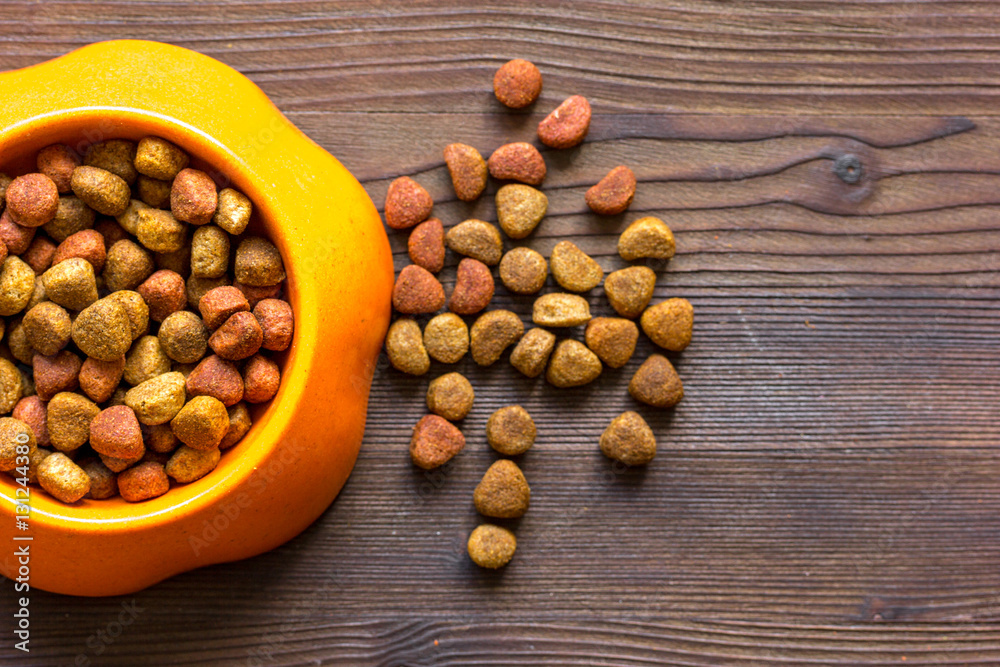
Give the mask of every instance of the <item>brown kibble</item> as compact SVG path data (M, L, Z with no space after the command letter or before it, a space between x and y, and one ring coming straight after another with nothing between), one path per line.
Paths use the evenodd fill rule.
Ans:
M505 566L513 557L516 550L516 538L513 532L504 528L488 524L482 524L473 530L467 542L467 550L470 557L478 566L488 569L498 569Z
M0 357L0 414L6 414L12 411L24 394L24 387L22 377L16 366L10 361Z
M166 253L154 253L154 261L156 268L173 271L183 276L191 276L191 244L186 241L184 246L178 250Z
M253 356L246 362L243 373L244 393L243 399L247 402L256 404L271 400L277 392L280 384L280 370L277 364L267 357L258 354Z
M226 232L234 236L242 234L246 228L252 215L252 203L245 195L231 188L226 188L218 193L218 205L212 222Z
M414 226L428 218L433 208L433 200L425 188L408 176L403 176L394 180L390 185L387 192L384 209L386 225L394 229L406 229Z
M668 259L673 257L675 253L675 242L673 234L668 226L660 219L653 217L643 217L630 224L620 235L618 243L618 251L621 257L627 261L631 261L642 258Z
M230 242L229 235L217 226L208 225L197 229L193 233L190 253L191 269L191 275L209 278L215 278L223 276L227 272L230 250Z
M142 433L139 423L132 409L126 406L113 406L102 411L90 422L90 443L93 449L100 454L117 458L127 459L141 457L145 450Z
M172 420L184 405L185 395L185 378L180 372L172 371L146 381L128 390L125 396L125 404L132 408L141 423L149 426L162 424Z
M459 429L443 418L437 415L425 415L414 427L410 445L410 453L413 463L423 469L428 470L436 468L446 463L465 447L465 438Z
M470 258L463 258L458 265L455 286L449 301L449 309L453 312L463 315L469 315L480 312L487 307L494 294L494 281L489 267L477 260Z
M120 240L129 239L129 235L127 231L120 226L115 220L109 219L102 219L93 226L94 230L101 234L105 242L105 248L108 249Z
M525 334L511 353L510 362L516 369L529 378L538 377L545 369L556 342L556 336L547 330L540 328L532 328Z
M123 374L125 381L132 386L136 386L148 380L163 374L171 370L171 360L163 351L157 336L148 335L139 338L133 345L127 356Z
M693 322L693 307L690 302L682 298L671 298L647 309L641 316L640 323L643 330L655 344L667 350L678 352L683 351L689 344L692 338Z
M137 172L151 178L166 181L173 180L181 170L185 168L189 161L189 156L177 146L159 137L145 137L139 141L135 155L134 164Z
M526 247L519 247L511 250L504 255L500 263L499 270L501 280L507 289L516 294L533 294L539 291L544 285L548 275L548 264L543 256L538 252Z
M156 253L167 253L181 251L186 245L186 225L178 220L168 211L158 209L148 208L138 211L136 235L139 241L143 246Z
M412 263L422 267L435 274L443 268L445 257L444 233L441 221L436 218L429 218L415 227L408 238L408 253Z
M32 372L35 385L35 391L39 398L45 401L52 399L56 394L66 391L74 391L78 386L78 379L82 366L78 356L67 350L64 350L52 356L35 355L32 360Z
M276 285L286 278L280 251L269 241L259 237L247 237L241 241L236 250L234 272L236 281L245 285L260 287L266 287Z
M74 233L93 227L96 216L95 211L89 207L81 200L75 196L65 196L59 198L56 214L50 222L43 226L43 230L56 242L61 242ZM8 245L8 249L14 253L18 252Z
M36 274L33 292L26 306L25 311L29 310L38 304L49 300L45 292L44 283L41 276ZM2 338L6 325L4 324L0 324L0 338ZM0 318L0 322L3 322L2 318Z
M24 328L20 320L16 320L11 323L9 332L7 334L7 346L12 356L18 361L24 364L31 364L35 352L27 341Z
M497 361L505 349L517 342L524 335L524 327L520 318L514 313L508 310L492 310L481 315L472 326L470 332L470 347L474 361L481 366L489 366Z
M261 300L272 298L280 298L281 290L281 283L273 286L257 287L248 286L237 282L232 285L240 290L244 295L248 301L250 308L253 309ZM210 279L199 279L193 278L188 281L195 280L212 280Z
M507 235L514 239L522 239L528 236L536 228L547 212L548 200L545 194L529 185L519 184L509 184L501 187L497 192L495 198L499 225Z
M171 192L171 211L177 220L195 225L203 225L211 222L216 210L218 202L218 196L215 183L207 174L201 171L189 168L185 168L180 171L173 180Z
M45 491L55 498L65 503L73 503L84 497L90 489L91 482L86 472L72 461L69 457L59 451L48 456L39 464L37 474L39 483Z
M90 481L90 488L85 497L98 500L101 500L113 497L118 494L117 475L99 460L91 460L83 463L80 467L87 475Z
M14 222L22 226L36 228L46 224L53 220L57 211L59 202L59 192L57 186L52 179L42 173L31 173L15 178L9 185L6 192L6 209Z
M503 253L503 243L498 229L490 223L476 219L469 219L450 229L445 236L445 240L449 248L455 252L478 260L489 266L496 265L500 260Z
M119 387L115 388L110 398L107 400L106 405L108 407L116 405L126 405L127 390L122 386Z
M476 200L486 187L488 173L486 163L479 151L471 146L459 143L453 143L444 148L444 158L458 199L468 202Z
M189 277L186 282L188 304L191 309L199 309L200 300L206 294L213 289L223 286L230 286L231 282L227 276L225 276L215 279ZM246 290L240 289L249 302L250 298L247 294ZM239 289L239 285L233 285Z
M17 453L17 445L27 444L30 450L34 450L37 446L33 432L27 424L17 419L6 417L0 417L0 470L10 471L18 467L17 457L22 455Z
M491 447L499 453L510 456L515 456L523 454L533 446L537 433L536 426L528 411L518 405L504 407L497 410L488 419L486 427L487 439Z
M4 250L0 251L0 258L6 258L8 254L19 255L27 250L36 233L36 228L21 226L14 222L8 209L5 209L0 216L0 239L3 243Z
M72 327L72 339L85 355L104 361L114 361L127 352L132 343L131 332L131 323L125 310L118 301L106 299L100 299L84 309L77 316Z
M602 371L602 365L600 359L589 349L584 344L572 339L564 339L557 344L552 354L546 373L546 378L549 383L560 388L567 388L585 385L597 379Z
M653 296L656 278L656 274L651 268L644 266L633 266L613 272L605 279L604 290L611 305L617 313L623 317L633 319L643 312Z
M210 336L208 343L214 352L222 358L233 361L247 358L257 353L261 346L263 339L263 332L256 318L251 313L243 311L234 314Z
M72 258L82 258L90 263L95 274L99 273L103 270L106 259L106 250L104 237L94 229L87 229L75 233L66 238L54 251L51 260L51 264L58 264L65 260Z
M70 339L72 322L66 310L51 301L47 301L38 304L26 312L22 320L22 324L28 342L39 354L49 356L54 355L65 347Z
M27 305L34 290L35 280L35 275L31 268L26 263L16 256L8 256L3 262L0 272L0 316L9 316L21 312Z
M532 318L534 323L540 326L559 327L572 327L587 323L591 318L588 302L584 298L574 294L558 293L549 293L538 298L534 301Z
M605 456L628 465L645 465L652 461L656 453L656 443L654 434L644 419L637 413L633 411L626 411L612 421L603 433L600 439L600 449Z
M585 197L586 202L593 212L603 215L616 215L625 211L631 204L635 194L637 182L633 171L627 166L621 165L614 168L603 178L586 192Z
M46 271L42 276L42 280L47 298L54 303L69 309L78 311L86 308L98 300L98 295L96 278L92 264L82 257L71 257L58 263Z
M142 427L145 445L149 451L161 454L168 454L174 451L178 448L179 442L167 423L158 425Z
M135 289L148 305L150 319L160 323L169 315L183 309L187 305L185 280L178 274L169 270L157 270Z
M633 355L638 338L638 328L633 321L621 318L598 317L593 319L588 323L585 333L585 343L600 359L603 363L612 368L620 368L626 364Z
M114 242L108 251L103 274L106 288L112 292L120 290L133 290L148 277L152 274L154 267L153 259L149 252L137 244L127 239Z
M46 402L36 395L22 397L17 403L12 412L12 417L26 424L31 430L39 447L48 447L50 443L50 438L47 426L47 409Z
M6 191L13 179L0 171L0 211L5 207L5 201Z
M54 144L43 148L36 156L36 166L38 171L50 178L56 186L60 194L71 192L71 180L74 169L81 164L79 156L68 146L61 144Z
M603 277L603 270L599 264L572 242L568 241L561 241L554 248L550 257L550 263L553 277L564 289L575 292L585 292L598 285Z
M399 313L410 314L430 313L439 310L445 303L444 289L435 276L425 269L416 265L408 265L402 269L397 277L393 290L392 297L393 306Z
M169 479L166 474L163 465L154 461L146 461L124 471L118 475L119 492L122 498L129 502L139 502L151 499L165 494L169 489Z
M536 66L529 61L522 59L512 59L499 68L495 74L493 81L494 92L497 99L503 104L511 108L518 109L526 107L535 102L542 90L542 75Z
M464 419L472 408L475 396L471 383L460 373L452 372L436 378L430 382L426 395L426 404L430 411L450 421L456 421Z
M142 174L139 174L136 185L136 191L139 199L145 204L154 208L163 209L169 208L172 185L172 181L160 180L151 178Z
M238 404L228 409L230 424L226 435L220 444L219 449L224 450L237 444L246 434L252 425L250 416L246 406L243 402Z
M502 145L496 149L490 157L487 163L490 175L499 180L513 180L532 185L540 185L546 176L546 166L543 158L537 149L529 143L519 142Z
M511 519L521 517L528 511L530 503L530 488L521 470L513 461L504 459L493 462L475 489L473 498L476 509L479 513L490 517Z
M210 355L204 359L191 371L186 380L186 389L189 396L211 396L222 402L226 407L230 407L240 402L244 396L244 382L239 370L234 364L215 355Z
M44 273L52 264L57 247L53 242L46 237L41 235L36 235L21 257L38 276ZM1 262L4 257L0 257Z
M543 120L538 125L538 136L542 143L552 148L563 149L572 147L581 143L587 135L591 120L591 106L585 97L578 95L573 95L565 100Z
M129 234L134 236L138 233L139 223L139 215L142 211L149 210L155 210L140 200L132 199L124 212L120 215L116 217L116 221L121 228Z
M135 167L135 163L137 147L135 142L122 139L113 139L93 144L89 147L84 159L84 165L95 167L105 170L119 177L129 185L135 183L138 173Z
M169 315L162 322L158 331L159 342L166 356L179 363L194 363L202 359L207 349L209 333L201 318L189 311L180 310Z
M236 288L231 286L220 286L212 289L205 293L199 301L198 308L206 326L213 330L219 327L235 313L249 311L250 306L244 294Z
M120 473L143 459L143 457L125 459L107 456L105 455L98 455L101 462L110 470L115 473Z
M171 421L171 428L180 441L193 449L204 450L217 448L228 431L230 422L228 413L223 403L214 397L208 396L197 396L188 401Z
M469 334L468 327L462 319L453 313L443 313L432 318L425 327L423 337L423 344L431 358L442 363L455 364L464 357L469 348Z
M117 175L106 170L91 166L80 166L74 170L71 182L73 193L86 205L101 214L116 217L124 213L129 204L131 193L128 183Z
M61 392L52 397L47 406L47 425L52 446L62 452L72 451L87 443L90 436L90 423L101 411L98 406L86 398L76 393L70 392Z
M132 290L120 290L111 293L105 298L115 302L122 306L126 313L130 324L130 336L134 341L149 331L149 308L139 293Z
M273 351L282 351L288 348L292 340L294 329L294 317L290 304L283 300L270 298L259 301L253 308L253 314L258 320L263 331L263 339L262 348Z
M102 361L88 357L82 364L78 378L80 389L92 400L98 403L102 403L108 400L118 387L123 375L125 363L125 358L123 356L111 361Z
M189 483L205 476L217 467L221 457L219 447L206 450L199 450L186 446L182 446L172 455L165 467L165 473L180 483Z
M430 364L427 351L424 346L419 326L412 318L401 318L392 323L387 335L385 344L388 358L393 367L402 372L414 375L423 375L429 370Z
M682 399L684 394L682 382L668 358L654 353L638 369L629 384L629 392L632 397L639 401L655 407L665 408L674 406Z

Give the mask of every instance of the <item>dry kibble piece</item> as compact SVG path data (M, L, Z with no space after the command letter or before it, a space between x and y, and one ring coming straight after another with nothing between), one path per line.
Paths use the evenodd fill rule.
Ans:
M528 411L518 405L502 407L495 411L487 421L486 430L488 442L493 449L502 454L510 456L515 456L525 453L533 446L537 433L536 426Z
M141 428L134 412L128 406L113 406L102 411L90 422L90 443L93 449L100 454L116 458L130 459L142 456L145 450Z
M638 338L638 328L633 321L621 318L598 317L589 322L585 331L585 343L600 359L603 363L612 368L619 368L625 365L633 355Z
M164 209L169 208L172 185L172 181L154 179L139 173L136 184L136 191L139 199L145 204L154 208Z
M166 253L180 251L185 245L187 228L185 224L179 221L168 211L151 208L138 211L136 235L139 241L143 246L156 253Z
M565 100L543 120L538 125L538 136L542 143L550 147L560 149L569 148L580 144L587 135L591 119L591 106L585 97L578 95L573 95Z
M258 354L251 357L245 364L243 374L244 391L243 400L249 403L261 403L271 400L276 394L280 384L280 370L277 364L268 358Z
M185 280L178 274L169 270L157 270L135 289L148 305L150 319L160 323L169 315L183 309L187 301Z
M10 361L0 357L0 414L6 414L12 411L24 394L24 389L22 377L16 366Z
M50 178L56 186L59 193L63 194L71 192L71 180L74 169L81 164L80 158L75 151L68 146L61 144L54 144L43 148L36 156L36 166L38 171Z
M56 242L61 242L74 233L93 227L96 216L95 211L88 206L81 200L75 196L65 196L59 198L56 214L50 222L43 226L43 230Z
M47 301L38 304L26 312L22 320L22 324L28 342L39 354L49 356L54 355L65 347L70 339L72 322L66 310L51 301Z
M183 276L191 276L191 255L192 251L190 243L185 242L184 246L178 250L166 253L154 253L154 260L155 266L159 269L171 270Z
M537 149L529 143L519 142L502 145L496 149L487 161L489 173L498 180L514 180L530 185L540 185L545 178L547 169L543 158Z
M586 192L585 197L586 202L593 212L603 215L616 215L625 211L632 203L636 190L637 181L633 172L628 166L620 165L611 170L608 174Z
M495 198L499 225L507 235L514 239L522 239L528 236L536 228L547 212L548 200L546 195L540 191L528 185L518 184L503 185L497 192Z
M443 313L432 318L425 327L423 337L423 344L428 355L436 361L452 364L462 360L469 348L469 334L468 327L462 319L453 313Z
M56 265L69 258L82 258L90 263L96 275L103 270L106 259L106 252L105 239L97 230L87 229L74 233L61 242L59 246L55 248L51 257L51 264Z
M105 298L118 303L125 311L130 323L130 336L134 341L149 331L149 308L139 293L132 290L120 290L111 293Z
M206 450L200 450L185 446L181 446L170 458L165 467L165 473L180 483L188 483L201 478L216 468L221 458L221 453L218 447Z
M178 448L179 442L167 423L158 425L142 427L144 442L147 450L162 454L168 454L174 451Z
M477 260L470 258L463 258L457 268L456 283L448 303L450 311L463 315L470 315L480 312L488 306L494 294L494 281L489 267Z
M610 303L616 312L623 317L633 319L642 313L652 298L655 286L656 274L651 268L643 266L633 266L613 272L605 278L604 289Z
M169 479L165 473L163 464L153 461L146 461L122 472L118 476L119 493L123 499L129 502L142 502L165 494L169 489Z
M114 220L105 218L94 224L93 229L102 235L105 240L105 248L108 249L117 242L121 240L130 238L128 232L124 229Z
M107 400L106 405L108 407L116 405L126 405L127 390L122 386L119 387L115 388L110 398Z
M17 457L24 455L17 452L17 445L28 445L30 451L37 447L34 434L28 425L17 419L6 417L0 417L0 470L10 471L18 467Z
M24 364L31 364L34 356L35 352L27 341L24 328L20 320L15 320L11 325L9 332L7 334L7 346L12 356L18 361Z
M3 244L4 249L0 251L0 259L5 258L8 254L19 255L27 250L36 233L36 228L20 226L12 220L9 209L5 209L0 216L0 240Z
M423 469L428 470L436 468L446 463L465 447L465 438L459 429L443 418L437 415L425 415L414 427L410 445L410 453L413 463Z
M142 460L143 457L139 457L126 459L102 455L98 455L102 464L115 473L119 473L127 469L138 462Z
M485 516L510 519L522 517L530 507L530 488L521 470L513 461L502 459L493 463L484 475L474 492L473 500L477 511Z
M38 173L32 173L15 178L8 187L6 193L6 209L13 221L21 226L35 228L46 224L53 220L57 211L59 202L59 191L53 180L44 174Z
M230 244L229 235L217 226L209 225L196 229L192 237L191 250L191 275L208 278L217 278L224 275L227 271L230 251Z
M73 193L87 206L101 214L116 217L124 213L129 204L131 193L128 183L117 175L101 168L90 166L80 166L74 170L71 182Z
M247 237L242 240L237 248L235 257L234 270L236 281L245 285L257 287L267 287L276 285L286 278L280 251L269 241L259 237Z
M216 329L228 320L233 314L250 310L250 306L244 294L236 288L231 286L220 286L207 291L199 300L198 307L205 324L209 329Z
M52 265L57 248L55 244L43 235L36 235L25 251L21 256L22 260L26 262L37 276L43 273Z
M24 423L30 428L39 447L47 447L51 444L47 426L47 415L46 402L36 395L24 397L18 401L12 412L12 417Z
M202 320L195 314L189 311L177 311L167 316L161 324L158 333L160 345L167 357L179 363L196 363L203 357L207 349L209 334L208 330Z
M16 256L8 256L3 262L0 272L0 316L9 316L21 312L27 305L34 290L35 280L35 275L30 266Z
M33 291L25 310L29 310L40 303L47 301L49 300L45 292L44 283L41 275L36 275L34 287ZM6 325L4 324L0 324L0 338L2 338ZM4 320L0 319L0 323Z
M116 175L129 185L135 183L138 173L135 166L136 153L137 147L135 142L121 139L113 139L93 144L89 147L84 159L84 165L100 168Z
M560 388L567 388L585 385L597 379L602 371L602 365L600 359L589 349L584 344L572 339L564 339L557 344L551 356L545 377L549 383Z
M116 217L116 221L121 228L129 234L134 236L138 234L139 222L139 214L145 210L155 210L140 200L132 199L124 212L120 215Z
M193 309L199 309L200 301L203 296L213 289L224 286L231 286L231 282L227 276L224 276L216 279L189 277L186 282L188 306ZM240 290L249 301L249 297L244 290ZM239 288L238 284L233 286Z
M385 344L389 360L393 367L405 373L413 375L423 375L429 370L430 364L427 351L424 346L419 326L412 318L401 318L392 323L388 331Z
M152 178L165 181L173 180L181 170L185 168L189 161L189 156L177 146L159 137L145 137L139 141L134 160L135 169L139 173Z
M486 162L478 150L471 146L459 143L453 143L444 148L444 158L458 199L469 202L476 200L482 193L486 186L488 174Z
M210 355L201 361L189 374L186 379L186 389L189 396L211 396L222 402L226 407L230 407L240 402L244 396L244 382L239 370L234 364L215 355Z
M655 407L665 408L674 406L682 399L684 394L682 382L673 366L667 358L661 355L653 354L638 369L629 384L629 392L632 397L639 401Z
M154 271L154 264L151 254L139 245L127 239L123 239L114 243L108 250L103 275L106 288L112 292L120 290L133 290L148 277Z
M229 408L228 412L230 423L227 433L220 444L219 449L223 450L233 446L241 440L249 430L252 424L250 416L246 406L243 402Z
M496 98L503 104L511 108L518 109L528 106L536 100L542 91L542 76L537 67L529 61L522 59L513 59L500 67L494 75L493 86Z
M652 461L656 453L656 441L652 431L644 419L637 413L633 411L626 411L612 421L603 433L600 439L600 449L605 456L628 465L645 465Z
M193 449L204 450L217 448L228 431L230 422L228 413L224 404L216 398L209 396L197 396L188 401L171 421L171 428L180 441Z
M618 251L621 257L627 261L631 261L642 258L668 259L673 257L675 253L675 241L672 231L662 220L651 216L641 218L630 224L620 235L618 243Z
M128 390L125 396L125 404L132 408L140 422L146 425L158 425L171 421L184 405L185 395L185 378L180 372L172 371L146 381Z
M139 338L133 345L127 356L123 374L125 381L130 385L135 386L171 370L171 359L164 353L157 336L148 335Z
M534 323L540 326L561 327L572 327L587 323L591 318L588 302L584 298L574 294L558 293L549 293L538 298L534 301L532 318Z
M473 358L479 366L490 366L499 359L504 350L518 341L524 335L524 326L520 318L514 313L508 310L493 310L485 313L478 318L471 328L470 333L470 346Z
M445 240L449 248L455 252L478 260L489 266L496 265L500 260L503 253L503 243L498 229L490 223L476 219L469 219L450 229L445 236Z
M684 298L671 298L645 310L640 319L640 324L643 330L655 344L667 350L678 352L683 351L689 344L692 338L693 322L693 306Z
M123 356L111 361L102 361L88 357L81 365L78 380L80 389L92 400L98 403L102 403L108 400L118 387L123 375L125 363L125 358Z
M415 314L435 312L441 308L445 302L444 289L435 276L425 269L416 265L408 265L401 270L393 287L392 298L393 307L399 312L405 314Z
M171 192L170 209L177 220L195 225L203 225L211 222L216 210L218 202L218 195L215 183L207 174L201 171L189 168L185 168L180 171L173 180Z
M263 332L257 320L251 313L245 311L236 313L230 317L210 336L208 344L216 354L225 359L233 361L247 358L257 353L263 341Z
M522 338L512 352L510 359L511 363L516 369L529 378L539 377L545 369L556 342L556 336L547 330L540 328L531 328Z
M58 263L41 275L47 299L70 310L83 310L98 300L98 293L95 273L92 264L82 257L72 257Z
M408 241L408 253L412 263L422 267L435 274L443 268L445 257L444 233L441 221L437 218L432 217L417 225L410 234Z
M0 210L4 209L5 203L6 189L8 188L13 179L0 171Z
M35 355L32 360L32 373L35 385L35 390L40 399L47 401L60 392L73 391L79 386L78 379L82 366L81 361L78 356L67 350L64 350L52 356Z
M599 264L572 242L568 241L561 241L554 248L549 260L553 277L564 289L575 292L585 292L598 285L603 277L603 270Z
M100 461L95 459L84 462L80 465L81 469L86 473L90 481L90 488L85 497L98 500L101 500L113 497L118 494L117 475Z
M430 411L450 421L463 420L472 408L475 396L471 383L460 373L453 372L441 376L430 382L426 395L427 406Z
M99 407L87 398L72 392L59 392L47 403L47 423L51 443L54 448L62 452L72 451L87 443L90 436L90 423L101 411Z
M39 464L37 474L39 483L45 491L55 498L66 503L73 503L84 497L90 489L91 483L90 478L85 471L64 454L59 451L48 456Z
M433 200L425 188L408 176L403 176L394 180L390 185L387 192L384 208L386 225L394 229L406 229L414 226L428 218L433 208Z
M262 348L274 351L282 351L288 348L292 340L294 328L294 317L290 304L284 300L269 298L259 301L253 308L253 314L258 320L263 331L263 339Z
M218 204L212 222L231 235L239 235L243 233L249 222L252 212L252 205L249 199L241 193L231 188L226 188L218 193Z
M273 298L280 298L281 294L281 283L273 286L257 287L248 286L237 282L232 285L240 290L247 299L252 310L261 300ZM212 280L210 279L201 279L193 278L189 280Z
M104 361L114 361L127 352L132 343L131 332L131 323L123 306L115 300L100 299L84 309L77 316L72 327L72 339L85 355Z
M491 569L499 569L509 563L516 551L516 538L513 532L504 528L489 524L482 524L473 530L467 542L467 550L472 561L482 568Z
M548 275L548 264L544 257L538 252L526 247L519 247L513 249L505 254L500 262L499 271L502 282L508 290L517 294L533 294L539 291L544 285Z

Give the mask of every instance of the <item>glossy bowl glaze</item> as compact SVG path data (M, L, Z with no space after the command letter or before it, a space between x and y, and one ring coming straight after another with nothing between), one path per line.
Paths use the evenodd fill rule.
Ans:
M254 225L274 241L283 254L288 278L286 291L295 315L294 342L284 358L281 388L270 404L258 407L251 430L239 444L224 453L218 468L202 479L173 488L164 496L133 505L118 498L65 505L32 488L27 532L15 529L15 485L11 478L0 474L0 544L4 544L0 572L11 579L19 576L14 546L30 545L30 587L66 594L96 596L130 593L195 567L245 558L272 549L300 533L329 506L351 473L362 439L372 372L389 320L393 269L391 252L377 211L361 185L338 161L296 129L252 82L226 65L189 50L153 42L121 41L93 44L50 62L0 75L5 101L0 107L0 172L34 171L34 156L41 147L57 142L82 147L102 139L162 136L185 149L224 186L230 184L250 197L255 207Z

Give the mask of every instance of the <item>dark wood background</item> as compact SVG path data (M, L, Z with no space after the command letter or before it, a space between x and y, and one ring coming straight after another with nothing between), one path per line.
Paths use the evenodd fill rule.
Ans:
M406 445L429 378L409 379L381 364L373 390L366 441L354 475L332 508L302 536L265 556L188 573L133 596L139 616L123 630L115 624L125 598L79 599L33 594L33 664L182 665L580 665L877 665L1000 664L1000 94L1000 5L994 2L620 2L616 1L74 2L51 0L0 5L0 69L28 66L90 42L127 36L174 42L222 59L255 80L291 119L356 173L380 207L390 179L408 173L429 188L447 225L474 214L492 219L491 196L470 207L454 199L440 153L452 141L475 144L486 154L505 141L532 139L537 121L569 94L585 94L596 110L589 142L576 151L548 152L550 215L528 243L546 254L558 240L570 237L611 271L624 265L614 252L617 233L640 213L662 216L676 232L678 256L662 268L656 297L685 296L696 305L696 340L677 362L688 396L672 413L643 410L659 436L659 456L647 470L617 469L597 451L597 438L612 416L634 406L624 389L637 361L585 388L561 391L523 378L504 361L487 370L461 363L477 390L477 405L463 426L470 444L446 472L426 474L409 465ZM522 463L533 490L532 509L518 525L518 556L501 574L478 571L464 555L465 538L477 521L471 491L493 458L482 429L493 408L517 401L536 416L540 438ZM546 76L543 97L529 113L510 113L493 100L489 83L497 66L513 56L532 59ZM586 213L584 190L619 162L633 166L641 183L629 214L603 222ZM847 152L860 156L865 176L858 185L844 185L832 172L833 160ZM530 302L499 289L495 304L529 314ZM5 631L0 663L26 665ZM398 267L406 263L405 234L392 233ZM599 290L590 298L596 313L610 312ZM455 258L443 278L451 286Z

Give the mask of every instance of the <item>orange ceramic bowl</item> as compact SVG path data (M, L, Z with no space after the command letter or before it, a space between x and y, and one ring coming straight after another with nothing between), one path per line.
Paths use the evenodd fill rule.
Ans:
M296 129L252 82L222 63L188 50L153 42L119 41L92 45L38 66L0 74L0 172L21 173L31 170L38 149L56 142L77 146L109 138L165 137L216 170L213 176L250 196L255 206L255 223L280 247L288 274L287 291L295 316L294 341L284 360L281 388L271 403L258 409L253 427L238 445L225 452L215 472L146 502L130 504L118 498L65 505L32 488L26 532L16 528L16 487L10 477L0 475L0 542L3 546L2 575L28 580L31 587L67 594L97 596L133 593L168 577L200 566L245 558L272 549L300 533L330 505L351 472L361 443L373 369L389 320L393 269L390 249L377 211L359 182L334 158ZM13 554L15 546L31 548L27 574Z

